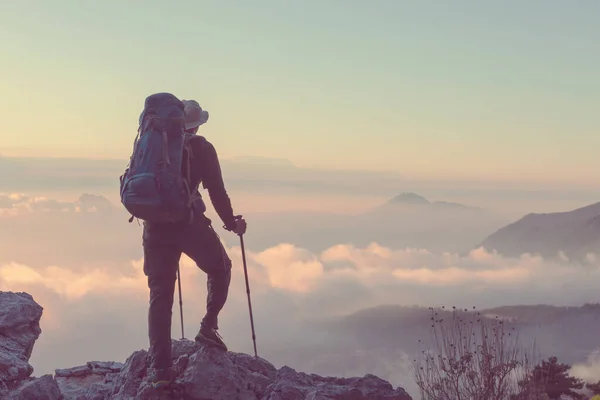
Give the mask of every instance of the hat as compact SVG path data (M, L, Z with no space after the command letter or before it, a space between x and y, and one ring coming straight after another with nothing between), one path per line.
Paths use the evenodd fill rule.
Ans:
M187 130L195 128L207 122L209 115L207 111L203 110L200 106L197 101L193 100L182 100L184 105L185 121L185 129Z

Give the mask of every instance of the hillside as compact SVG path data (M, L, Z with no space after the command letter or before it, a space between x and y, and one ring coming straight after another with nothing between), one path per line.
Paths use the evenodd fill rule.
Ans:
M562 258L566 257L571 260L584 260L588 257L588 253L600 253L600 202L570 211L540 214L529 214L517 221L500 229L483 240L477 247L483 247L489 251L496 251L504 256L517 257L525 253L538 254L546 258Z
M558 306L542 304L536 305L525 305L503 306L479 310L474 308L466 311L470 313L478 313L488 319L501 318L520 326L546 324L555 324L581 317L587 317L591 321L600 321L600 303L588 303L581 306ZM417 326L428 327L430 323L431 309L419 306L383 305L361 310L340 318L335 322L344 329L355 330L366 328L376 328L382 330L389 328L395 325L415 327ZM436 310L440 318L449 318L452 313L452 307L442 307Z
M582 316L587 316L594 320L600 319L600 303L588 303L581 306L564 306L562 307L542 304L538 305L528 305L506 306L497 307L483 310L482 313L489 317L493 317L497 316L501 318L524 324L551 324Z
M468 313L479 312L482 318L491 320L497 317L505 320L505 326L516 329L524 346L531 346L535 343L541 354L554 355L567 362L579 362L600 346L596 335L600 330L600 304L586 304L578 307L564 307L548 305L526 305L508 306L481 310L469 309ZM365 309L338 319L330 325L330 329L338 333L341 338L350 338L356 347L369 350L384 347L392 352L399 347L411 355L418 350L418 342L429 338L431 330L431 310L426 307L391 305ZM437 310L437 318L450 321L452 317L452 307L447 307Z

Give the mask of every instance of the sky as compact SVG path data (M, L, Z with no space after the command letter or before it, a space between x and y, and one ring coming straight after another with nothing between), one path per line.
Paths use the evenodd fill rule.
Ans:
M452 2L379 0L372 2L348 0L281 2L273 0L179 1L176 5L156 0L54 1L1 2L0 7L0 50L4 56L0 68L0 117L3 122L0 155L128 158L145 96L166 90L183 99L194 98L212 115L201 131L214 143L221 157L252 156L285 158L301 166L322 166L345 169L392 170L418 179L474 179L492 181L576 182L589 185L599 177L600 165L595 152L599 144L600 114L594 111L600 100L598 72L600 29L595 17L600 11L600 3L590 0L571 2L558 1Z
M38 374L96 359L124 360L132 351L147 347L147 284L142 272L141 226L133 223L118 201L118 179L130 155L145 97L166 90L183 99L196 99L211 115L200 131L217 147L234 210L248 218L247 249L259 350L278 366L285 363L319 373L362 375L371 371L404 386L409 378L378 359L360 364L342 360L328 371L318 367L320 360L345 356L326 352L304 364L293 360L339 340L313 328L314 318L332 318L380 304L485 307L513 304L579 305L597 301L600 264L596 256L583 266L527 254L513 258L476 248L487 235L529 213L569 211L598 201L600 104L598 1L531 1L525 2L346 0L287 2L273 0L223 1L89 0L0 2L0 133L0 290L27 291L43 306L42 332L31 361ZM233 351L251 352L249 325L238 238L223 230L210 205L208 213L234 263L234 276L220 331ZM205 308L205 276L184 256L182 263L186 334L191 337ZM392 197L408 190L434 201L452 201L486 210L474 211L371 213ZM91 206L75 201L83 193L107 196L113 207ZM179 323L173 322L173 337L179 336Z

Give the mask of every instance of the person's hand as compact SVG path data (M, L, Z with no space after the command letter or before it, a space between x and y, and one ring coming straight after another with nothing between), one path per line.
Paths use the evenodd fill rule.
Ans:
M247 228L247 224L244 218L240 215L236 217L236 226L232 231L236 234L241 236L241 235L245 234Z

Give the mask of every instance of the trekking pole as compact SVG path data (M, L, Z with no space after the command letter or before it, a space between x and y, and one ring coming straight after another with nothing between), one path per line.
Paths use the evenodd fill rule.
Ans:
M242 255L244 271L248 301L249 310L253 342L255 357L257 357L256 338L254 327L253 316L250 293L249 282L246 263L245 250L243 238L243 235L239 234L240 240Z
M182 341L184 338L184 328L182 302L181 280L180 273L180 269L178 265L177 276L178 274L178 281L179 299L180 311L181 321Z

